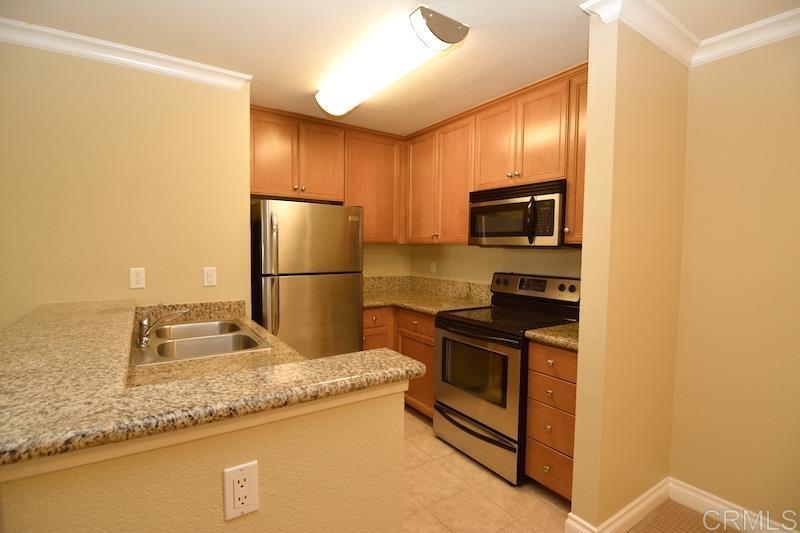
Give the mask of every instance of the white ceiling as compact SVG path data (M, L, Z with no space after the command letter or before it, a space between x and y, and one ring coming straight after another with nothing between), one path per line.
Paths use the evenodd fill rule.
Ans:
M395 13L409 13L421 2L414 0L5 0L0 3L0 16L134 46L254 75L250 96L253 103L321 117L325 116L312 96L328 72L363 37ZM472 27L465 42L373 97L340 120L347 123L399 134L409 133L475 105L586 60L588 43L588 16L577 8L578 0L425 0L424 4Z
M660 4L683 23L697 37L702 40L795 8L800 7L800 0L658 0Z

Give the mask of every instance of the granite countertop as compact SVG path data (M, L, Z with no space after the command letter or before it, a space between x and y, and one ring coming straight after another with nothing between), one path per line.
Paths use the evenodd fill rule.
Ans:
M207 359L198 365L137 376L129 383L129 362L136 303L127 301L45 304L0 332L0 465L146 436L397 382L424 375L424 365L387 348L314 359L306 359L255 324L256 333L273 345L273 353L260 357L233 355Z
M383 294L370 294L364 296L363 308L394 306L430 315L435 315L441 311L484 306L488 304L478 300L460 297L435 294L424 294L404 292L391 292Z
M531 330L526 331L526 337L532 341L576 352L578 351L579 322L575 322L567 324Z

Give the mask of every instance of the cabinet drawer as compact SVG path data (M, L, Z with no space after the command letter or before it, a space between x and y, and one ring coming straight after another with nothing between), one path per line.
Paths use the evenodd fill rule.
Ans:
M571 500L573 463L572 459L531 439L527 439L526 448L525 471L527 475L566 498Z
M528 399L527 428L527 435L532 438L554 449L572 457L574 448L574 416L534 400Z
M401 329L412 331L431 338L435 337L435 329L433 317L418 313L402 310L397 311L397 327Z
M362 350L370 350L380 348L391 348L389 332L388 327L376 327L374 328L364 328L362 339Z
M528 371L528 396L533 399L574 415L576 402L576 385L535 371Z
M391 324L393 317L393 309L390 307L378 307L380 308L363 309L363 328L381 327L388 326Z
M573 383L576 383L577 369L577 353L561 349L535 343L530 343L529 358L529 369Z

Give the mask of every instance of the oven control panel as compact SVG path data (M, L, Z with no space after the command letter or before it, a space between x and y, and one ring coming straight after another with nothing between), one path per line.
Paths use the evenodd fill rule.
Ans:
M511 294L571 302L578 302L580 298L580 280L576 279L509 273L494 273L491 290L495 293Z

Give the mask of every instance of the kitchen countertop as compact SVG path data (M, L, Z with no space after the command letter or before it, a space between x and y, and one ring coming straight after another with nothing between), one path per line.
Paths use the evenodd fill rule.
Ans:
M531 330L526 331L526 337L532 341L576 352L578 351L579 322L576 322L567 324Z
M410 379L425 374L424 365L386 348L308 360L252 322L257 334L273 345L273 354L260 357L231 355L203 360L203 364L143 376L142 382L129 384L129 364L135 308L133 300L50 304L43 305L0 332L0 465L122 441L282 407Z
M371 308L393 306L430 315L435 315L441 311L484 306L489 304L478 300L459 297L435 294L424 294L405 292L389 292L382 294L364 294L363 308Z

